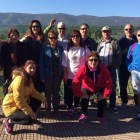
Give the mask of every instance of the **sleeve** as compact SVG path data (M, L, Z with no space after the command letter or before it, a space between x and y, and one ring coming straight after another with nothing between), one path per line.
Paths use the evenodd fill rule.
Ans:
M45 50L45 46L42 46L40 52L39 64L39 68L40 78L41 80L45 80L45 60L44 56L45 58L44 54Z
M90 51L86 46L86 59L87 61L87 57L90 52Z
M105 83L104 88L103 96L106 98L110 95L113 87L112 83L112 79L110 74L108 70L104 64L103 63L101 69L102 71Z
M125 62L126 63L126 65L129 72L131 72L134 69L131 63L132 63L132 53L131 56L128 55L129 55L132 48L132 46L130 46L128 52ZM129 58L130 57L130 58Z
M67 63L68 57L67 47L63 50L62 57L62 66L67 67Z
M35 98L43 102L46 98L42 95L44 94L38 92L35 88L33 82L32 85L32 91L30 95L31 96L34 98Z
M24 91L25 85L24 87L25 82L25 78L24 78L21 76L17 76L13 84L13 96L17 107L18 105L19 109L20 109L27 115L29 115L32 111L31 107L29 106L25 99L24 95Z
M116 60L117 60L116 64L116 68L117 70L120 66L122 61L122 56L120 47L118 43L116 43L117 51L116 58L117 56Z
M48 26L44 29L43 33L47 36L49 32L52 28L53 27Z
M84 74L83 74L85 70L84 65L83 65L76 74L72 82L72 88L74 95L80 98L83 96L83 92L81 91L81 87L82 81L84 78Z

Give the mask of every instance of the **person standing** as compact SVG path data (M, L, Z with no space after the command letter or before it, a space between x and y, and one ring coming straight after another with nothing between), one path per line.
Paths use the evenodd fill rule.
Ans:
M139 109L140 109L140 54L139 56L140 48L140 29L137 33L137 37L138 43L136 43L130 46L128 52L126 59L126 65L128 69L128 70L131 74L131 77L133 89L134 94L138 95L137 96L137 100ZM135 119L138 121L140 120L140 113Z
M97 48L98 54L99 52L101 62L106 66L110 73L112 78L113 83L113 87L112 91L110 95L110 101L109 105L113 113L118 113L118 110L115 105L116 105L116 68L117 70L120 66L121 62L121 51L119 46L117 42L117 40L113 39L111 36L111 31L110 27L106 26L105 25L102 29L102 35L103 37L99 43Z
M131 24L127 24L124 28L124 30L125 36L121 37L118 41L120 47L122 52L122 62L120 66L119 76L120 82L120 92L122 103L120 107L120 108L125 109L127 105L128 100L127 93L127 87L129 78L131 74L127 69L125 62L126 57L128 52L128 50L132 44L136 43L137 42L137 38L134 34L134 29L132 25ZM136 96L138 95L134 94L135 105L136 104L137 106L137 98ZM139 110L139 107L136 109Z
M88 35L89 28L88 24L84 23L80 26L80 32L85 46L87 46L90 51L96 51L97 49L97 44L94 39L90 38Z

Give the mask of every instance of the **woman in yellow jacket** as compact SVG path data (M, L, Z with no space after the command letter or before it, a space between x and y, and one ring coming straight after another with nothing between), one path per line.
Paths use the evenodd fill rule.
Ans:
M5 128L5 132L8 134L13 134L13 125L16 124L33 124L41 126L43 124L35 118L37 118L37 111L41 104L42 101L46 106L47 107L48 105L45 97L34 88L34 86L33 82L35 78L34 74L35 74L36 69L36 65L34 61L30 60L27 60L24 66L16 69L12 72L12 78L13 80L8 89L8 94L5 96L2 107L5 115L8 119L6 119L3 121Z

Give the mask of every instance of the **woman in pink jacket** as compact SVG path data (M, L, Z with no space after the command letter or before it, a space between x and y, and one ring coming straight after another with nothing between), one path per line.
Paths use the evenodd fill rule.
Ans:
M89 97L94 94L97 96L98 104L98 113L97 113L99 121L102 123L100 124L106 125L107 123L104 117L103 116L104 110L104 106L106 102L106 99L110 94L112 90L112 80L109 72L105 66L101 61L100 63L100 58L97 52L93 51L92 51L88 54L87 61L79 70L75 76L72 83L72 87L74 95L80 98L82 98L81 105L83 113L80 117L79 120L79 122L84 123L87 118L87 112Z

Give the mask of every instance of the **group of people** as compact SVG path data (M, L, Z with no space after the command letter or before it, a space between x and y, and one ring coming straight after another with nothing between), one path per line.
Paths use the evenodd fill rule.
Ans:
M104 109L107 105L106 98L109 97L109 106L113 113L118 113L118 109L116 107L116 69L119 69L120 87L120 92L122 101L121 108L125 109L128 101L127 96L127 85L130 74L132 75L132 83L135 95L134 97L138 112L140 109L140 99L139 76L140 74L138 48L140 41L140 30L135 37L134 33L134 29L132 25L128 24L124 27L125 35L118 40L111 37L112 32L110 27L106 26L102 27L102 39L98 42L88 36L89 26L85 23L81 25L79 30L73 30L69 36L66 35L66 25L62 22L57 23L57 31L52 30L56 24L56 20L52 19L49 26L42 32L41 23L37 20L32 20L25 35L19 41L19 34L18 30L11 28L8 33L9 42L1 41L0 56L0 70L3 70L4 82L8 79L12 79L9 87L8 92L3 101L2 107L5 115L7 117L4 121L5 130L7 134L13 134L13 128L14 124L24 124L43 125L37 118L42 101L45 105L46 115L47 119L51 117L51 103L52 103L54 111L58 117L62 115L59 109L59 98L60 86L63 78L64 86L64 104L66 104L68 109L64 117L68 119L74 114L79 117L78 121L82 123L86 122L88 105L90 96L95 95L97 96L98 108L97 116L101 124L106 125L107 123L104 115ZM80 102L81 98L81 102L82 114L77 108ZM135 120L140 120L140 115L138 115ZM45 96L41 93L45 91Z

